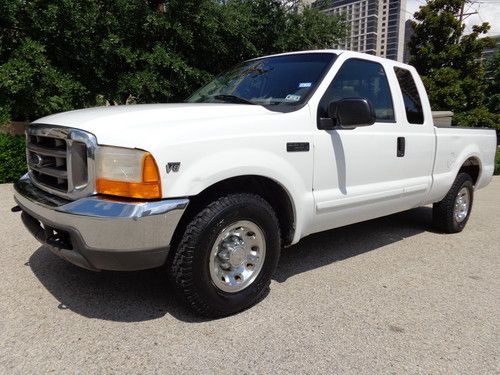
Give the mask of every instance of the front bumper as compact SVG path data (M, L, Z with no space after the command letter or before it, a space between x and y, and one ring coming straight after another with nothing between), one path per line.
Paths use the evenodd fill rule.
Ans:
M171 239L181 217L189 202L189 199L170 199L155 201L138 201L97 196L88 197L73 201L68 201L47 193L34 186L26 174L14 185L15 191L14 198L21 209L23 222L30 232L53 252L74 264L92 270L114 270L123 271L153 268L164 264L167 256Z

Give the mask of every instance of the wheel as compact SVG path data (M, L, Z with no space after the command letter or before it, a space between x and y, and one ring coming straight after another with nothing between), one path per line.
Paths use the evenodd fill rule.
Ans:
M439 230L446 233L454 233L461 232L464 228L469 218L471 212L473 200L473 184L471 176L466 173L460 173L457 177L447 195L440 202L433 204L433 218L434 226Z
M218 199L199 212L188 225L172 259L170 272L176 287L187 303L197 314L214 318L230 315L252 306L265 296L278 263L281 246L281 240L279 223L274 211L267 201L257 195L247 194L233 194Z

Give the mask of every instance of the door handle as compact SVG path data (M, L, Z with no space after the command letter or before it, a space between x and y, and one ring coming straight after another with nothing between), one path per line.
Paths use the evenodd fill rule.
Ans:
M398 137L397 140L397 157L404 157L405 155L405 137Z

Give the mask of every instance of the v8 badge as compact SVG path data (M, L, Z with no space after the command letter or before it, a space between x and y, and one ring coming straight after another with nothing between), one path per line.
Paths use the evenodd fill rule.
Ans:
M171 163L167 163L166 168L166 172L168 173L173 172L175 173L179 171L181 163L179 162L173 162Z

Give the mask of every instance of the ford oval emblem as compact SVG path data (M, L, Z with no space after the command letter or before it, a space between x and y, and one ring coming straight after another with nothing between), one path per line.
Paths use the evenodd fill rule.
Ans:
M37 154L32 154L30 157L30 164L32 164L34 166L38 167L42 166L43 162L43 160L41 156Z

